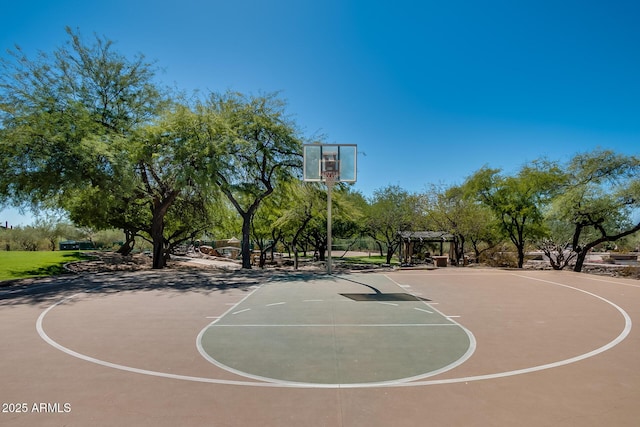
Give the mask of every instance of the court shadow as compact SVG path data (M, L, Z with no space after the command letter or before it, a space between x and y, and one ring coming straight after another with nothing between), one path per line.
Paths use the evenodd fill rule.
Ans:
M103 273L66 274L47 277L0 282L0 306L14 306L26 304L46 304L56 302L80 292L88 292L94 294L111 294L121 292L140 292L153 291L157 296L159 291L165 291L171 294L183 292L195 292L206 294L213 292L226 292L234 290L249 292L259 285L271 283L295 281L304 283L320 279L332 281L349 281L368 288L370 292L362 293L342 294L346 297L358 301L430 301L402 293L383 293L375 287L349 276L349 273L342 273L338 276L314 272L254 270L211 271L194 268L179 269L147 270L128 272L124 271Z
M407 293L384 293L369 284L362 282L344 276L340 279L364 286L374 291L376 293L339 293L343 296L352 300L360 302L365 301L390 302L413 301L431 301L431 300L423 298Z
M388 302L409 301L431 301L430 299L418 297L414 295L408 294L404 292L388 294L379 293L377 294L339 294L354 301L362 302L365 301L384 301Z
M358 293L341 293L340 295L355 301L360 302L392 302L415 301L424 301L428 302L432 300L424 298L419 297L406 293L376 293L372 294Z
M35 305L53 303L81 292L95 294L113 294L121 292L146 292L153 291L155 295L194 292L205 294L216 292L223 293L238 289L242 291L248 292L264 282L266 278L259 274L245 274L233 272L223 273L209 273L198 270L166 270L146 270L135 272L122 272L87 274L68 274L46 277L0 282L0 307L28 304ZM73 303L74 299L70 299L68 303Z

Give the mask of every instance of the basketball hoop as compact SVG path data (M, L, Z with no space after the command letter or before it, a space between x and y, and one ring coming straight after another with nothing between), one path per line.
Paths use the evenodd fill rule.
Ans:
M327 185L332 186L337 182L338 178L338 172L334 171L322 171L322 174L323 180Z
M303 181L312 182L327 182L330 177L325 176L325 172L335 172L334 179L335 183L341 182L356 183L357 165L357 146L354 144L326 144L314 143L312 144L304 144L303 155Z
M320 164L321 172L321 176L323 180L330 187L334 185L338 181L339 177L340 164L339 155L339 151L328 151L322 154L322 159Z
M332 204L332 190L336 182L345 182L352 183L356 182L357 145L353 144L326 144L315 143L311 144L304 144L303 149L303 180L307 182L324 182L327 187L327 273L332 275L332 221L331 216L332 212L331 208Z

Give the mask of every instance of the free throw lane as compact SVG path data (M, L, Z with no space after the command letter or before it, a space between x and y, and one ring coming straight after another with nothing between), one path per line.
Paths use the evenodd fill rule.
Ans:
M379 274L352 274L336 276L307 276L294 281L272 282L267 283L202 331L198 340L198 347L202 355L211 362L232 372L261 381L323 386L349 386L397 383L428 377L445 371L461 364L474 352L475 341L470 332L434 308L429 300L411 295L386 276Z

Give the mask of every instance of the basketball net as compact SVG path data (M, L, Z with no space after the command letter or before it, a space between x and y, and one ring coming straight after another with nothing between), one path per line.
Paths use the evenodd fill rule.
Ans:
M336 171L322 171L322 175L324 179L324 182L329 186L333 186L337 180L338 175Z

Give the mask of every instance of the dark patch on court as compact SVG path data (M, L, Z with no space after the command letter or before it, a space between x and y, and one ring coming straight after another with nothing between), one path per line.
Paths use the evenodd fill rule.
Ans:
M391 302L414 301L425 301L429 302L431 300L406 293L366 293L341 293L340 295L358 302L364 302L368 301L379 302Z

